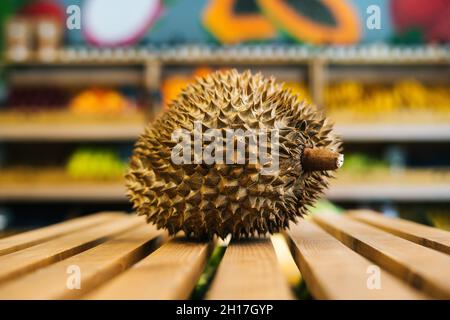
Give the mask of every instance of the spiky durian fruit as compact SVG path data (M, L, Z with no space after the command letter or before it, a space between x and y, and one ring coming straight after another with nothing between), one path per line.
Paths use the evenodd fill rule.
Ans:
M182 91L178 98L171 103L168 110L147 127L136 143L126 178L129 197L139 215L146 215L148 221L168 230L171 235L183 230L187 236L212 238L215 234L222 238L230 234L235 238L272 233L288 227L289 222L305 214L307 206L313 204L327 185L327 179L342 163L343 157L338 153L341 143L332 133L332 127L318 110L308 105L278 83L259 74L253 75L249 72L241 74L234 70L210 74L198 79ZM204 132L209 128L218 129L225 134L225 130L240 129L249 131L278 129L279 137L279 150L269 161L256 163L248 161L230 164L214 163L208 165L204 162L175 164L170 157L176 144L171 138L175 130L184 129L192 133L196 130ZM261 169L272 165L278 155L279 170L262 173ZM268 134L266 146L269 151L276 152L270 143L275 139ZM201 121L201 129L195 129L194 121ZM202 151L208 145L205 141L201 141ZM245 149L245 156L249 155L249 143ZM224 142L222 151L226 153L226 146Z

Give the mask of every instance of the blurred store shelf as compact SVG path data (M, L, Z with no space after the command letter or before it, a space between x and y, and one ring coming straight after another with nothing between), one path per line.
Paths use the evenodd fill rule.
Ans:
M374 141L378 142L405 141L403 142L442 141L450 141L450 124L431 124L427 125L411 124L348 124L342 125L336 124L336 132L343 137L344 142L369 142Z
M52 141L63 142L78 141L82 142L95 141L123 141L127 142L136 140L140 133L143 131L144 125L135 123L127 124L116 123L110 124L105 123L91 124L70 124L66 123L52 124L0 124L0 141L18 142L23 141Z
M385 201L412 202L433 202L450 201L450 185L446 184L426 185L413 185L405 184L401 185L371 184L353 184L348 186L338 185L340 186L331 186L325 195L329 200L338 201L347 201L351 202L356 201Z
M330 188L327 192L327 196L330 200L341 201L381 201L385 200L403 202L437 202L450 200L450 172L448 168L435 169L427 168L415 169L395 170L387 168L377 168L373 167L359 170L353 170L346 168L344 163L344 168L337 173L337 179L331 184Z
M406 46L392 46L384 44L367 45L340 47L334 47L332 46L323 48L320 54L322 58L333 64L406 64L437 63L449 63L449 46L445 45L441 46L428 45Z
M36 68L15 70L9 74L8 80L10 85L31 86L38 84L40 87L47 86L82 86L91 85L112 86L125 85L136 86L141 85L144 81L144 77L142 71L138 69L112 67L108 68L88 67L83 68L60 68L49 70L48 69Z
M134 141L143 130L145 124L133 123L129 124L125 123L116 123L110 124L106 123L72 124L31 124L0 124L0 141L56 141L60 142L67 141ZM435 141L433 142L446 141L450 141L450 124L422 125L369 124L359 125L347 125L336 125L336 132L342 137L345 142L390 142L395 141L412 142Z
M448 72L449 72L448 65L443 62L437 63L430 61L426 63L415 63L406 67L398 62L392 62L389 64L380 65L374 61L367 61L362 67L360 63L349 63L340 67L335 66L329 67L326 72L327 80L328 84L334 84L353 79L357 79L358 83L365 84L390 84L394 83L400 79L408 79L413 77L417 81L430 84L437 84L445 82L449 79Z
M152 60L167 64L203 64L207 63L218 64L230 63L243 64L253 64L300 63L318 59L333 64L438 64L442 63L448 64L450 60L449 46L392 46L376 44L377 45L339 46L322 48L299 45L248 45L228 46L192 45L183 45L159 48L154 47L142 48L94 49L83 47L66 48L59 50L51 60L41 61L35 59L12 61L7 61L8 64L45 64L49 65L84 64L134 64L147 63Z

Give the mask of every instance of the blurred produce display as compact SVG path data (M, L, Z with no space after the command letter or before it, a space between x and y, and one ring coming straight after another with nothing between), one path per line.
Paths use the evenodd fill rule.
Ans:
M165 107L181 93L181 91L197 77L201 77L207 75L215 70L207 67L201 67L196 69L190 74L186 75L182 74L178 74L170 76L164 79L161 86L161 92L163 104Z
M69 89L60 87L12 87L4 104L7 110L28 112L58 109L62 109L68 106L68 110L76 114L86 115L117 114L128 112L135 111L137 107L137 103L117 90L112 89L92 88L87 89L75 94L72 98L73 93Z
M337 120L346 120L348 121L357 120L387 122L401 120L407 120L413 122L422 122L428 120L439 122L450 122L450 85L425 85L413 80L403 80L391 85L383 85L379 84L369 85L365 85L355 81L348 81L336 84L329 85L325 91L325 104L327 109L333 118Z
M372 156L366 153L355 152L353 153L346 153L344 165L337 174L336 185L352 185L364 183L365 184L383 184L387 185L400 184L418 185L427 184L431 185L436 184L450 184L450 167L433 168L409 167L405 166L405 159L401 160L400 166L397 160L393 159L388 152L384 158Z
M361 174L365 174L369 171L380 170L385 170L389 168L389 163L386 161L364 153L347 153L345 156L345 161L342 170L352 173Z
M450 210L446 210L442 209L443 210L436 209L432 209L428 211L427 216L429 220L430 220L432 225L438 228L445 230L450 231Z
M288 81L284 83L284 88L292 90L293 93L298 95L301 99L305 99L308 104L311 103L312 105L312 99L306 86L302 83L292 81Z
M112 148L93 148L83 147L76 150L69 158L66 168L67 173L71 178L76 179L108 180L120 180L123 176L127 167L127 162L121 159L116 149Z
M21 183L30 184L37 184L41 183L45 184L54 183L62 184L74 182L121 182L126 169L128 156L127 151L117 147L99 147L83 146L74 150L69 156L65 164L60 164L53 162L46 166L34 167L35 166L17 165L7 166L0 168L0 185L4 185Z
M0 108L0 123L2 123L10 125L14 123L18 124L59 123L75 124L76 123L114 123L118 122L143 124L144 120L144 115L141 107L138 102L136 97L123 94L120 90L104 88L91 88L80 91L74 91L73 89L54 86L55 87L38 87L18 86L10 88L2 108Z
M163 105L166 106L179 95L184 88L193 81L194 81L196 77L201 77L218 70L226 70L225 68L215 69L207 67L200 67L195 69L192 73L187 75L183 74L178 74L166 77L162 83L161 90ZM304 84L294 81L284 81L284 88L289 89L294 93L299 95L302 99L306 99L309 104L312 100L307 88Z
M70 97L70 92L66 89L59 87L12 87L9 92L5 105L10 111L19 111L28 112L39 111L48 109L52 110L61 108L69 103Z
M134 103L117 91L113 90L97 89L87 89L76 95L69 103L69 110L75 114L90 115L119 114L134 110L136 109L136 104Z

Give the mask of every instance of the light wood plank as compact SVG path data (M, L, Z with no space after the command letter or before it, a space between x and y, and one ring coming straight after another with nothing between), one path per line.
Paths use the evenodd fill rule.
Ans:
M210 289L207 294L207 299L235 299L239 300L258 299L293 299L293 296L279 264L272 244L269 238L263 239L256 239L236 241L232 242L228 247L218 269Z
M153 226L147 225L143 225L135 229L114 237L100 245L64 260L31 273L6 283L2 287L0 284L0 299L73 299L78 298L93 289L122 272L129 267L150 253L157 243L161 239L162 232L156 230ZM79 289L70 289L67 285L68 280L71 275L68 271L71 266L79 268L81 278Z
M363 223L355 221L347 217L340 215L335 215L317 214L313 216L315 221L323 228L342 242L349 247L385 269L405 280L415 287L437 298L450 298L450 256L445 254L422 246Z
M317 299L359 299L363 300L382 299L426 299L426 296L380 268L380 288L371 287L370 278L374 264L350 249L312 222L301 219L297 224L292 224L287 232L291 242L291 248L295 260L313 296Z
M125 217L117 219L109 223L65 236L16 252L1 256L0 259L0 283L10 280L16 277L62 260L86 250L105 241L110 237L130 229L144 223L142 217L136 217Z
M150 299L164 300L173 299L187 299L198 280L208 259L211 248L211 243L194 242L181 238L175 238L164 245L121 275L93 292L85 298L90 299L139 299L137 300Z
M367 210L357 210L353 211L349 211L350 217L361 222L367 223L381 229L403 238L419 244L445 253L450 254L450 232L419 224L414 222L391 217L387 217Z
M78 218L56 224L46 227L11 236L0 240L0 256L3 255L21 250L58 237L67 234L99 225L123 216L123 214L115 212L105 212Z

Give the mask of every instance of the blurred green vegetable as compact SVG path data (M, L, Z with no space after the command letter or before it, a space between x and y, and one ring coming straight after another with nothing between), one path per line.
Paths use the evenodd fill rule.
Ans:
M361 173L367 172L368 170L383 169L390 167L387 162L363 153L352 153L345 155L345 161L342 169L348 171L356 172Z
M226 246L218 245L214 249L206 266L200 278L191 295L191 299L198 300L203 298L210 285L212 280L219 265L226 250Z
M112 148L93 148L83 147L78 149L73 153L68 162L66 168L68 175L77 179L98 179L103 180L120 178L124 175L127 165L124 161L122 161L117 151Z

